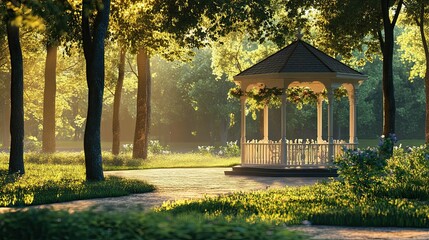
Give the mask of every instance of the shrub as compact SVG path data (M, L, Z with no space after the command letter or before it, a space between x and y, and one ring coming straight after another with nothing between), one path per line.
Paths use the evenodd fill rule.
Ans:
M42 147L42 143L36 138L38 137L31 136L27 136L24 141L24 147L25 151L30 152L38 152L40 151Z
M375 190L381 183L382 177L384 174L384 168L386 165L386 159L380 157L378 149L368 148L363 150L343 149L343 154L335 160L335 162L338 168L339 179L345 183L354 192L360 195L373 193Z
M174 216L170 214L132 212L96 212L78 212L71 214L64 211L54 211L43 209L0 214L0 239L79 239L83 240L90 239L144 239L148 240L169 239L185 239L206 240L229 239L257 239L264 240L291 239L306 239L302 234L286 230L282 227L260 222L250 223L240 219L227 220L219 217L204 217L203 215L189 214Z
M227 142L226 146L221 146L219 151L219 155L227 157L237 157L241 155L240 147L237 145L237 141L230 141L232 142Z
M153 154L158 154L169 153L169 146L162 146L159 140L150 140L149 143L148 147L148 151Z
M123 144L122 147L122 152L126 154L127 153L132 153L133 151L133 144Z
M215 147L213 146L198 146L198 153L203 154L203 155L206 154L214 154L215 150Z
M384 187L380 189L380 195L392 197L415 199L420 199L424 200L429 198L429 146L423 144L423 146L407 148L405 149L399 148L395 148L393 157L387 161L386 172L387 174L384 180Z

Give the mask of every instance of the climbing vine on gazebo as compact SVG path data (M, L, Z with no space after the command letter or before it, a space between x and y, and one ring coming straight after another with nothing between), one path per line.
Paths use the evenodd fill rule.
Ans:
M263 87L265 88L254 88L246 93L238 86L234 88L231 88L229 92L229 96L237 98L244 96L248 97L248 102L252 109L256 110L261 109L266 105L273 107L279 107L281 104L281 96L284 89L275 87L271 88ZM327 93L326 89L318 93L314 92L311 88L307 87L294 87L286 89L287 96L287 100L291 103L295 104L298 109L302 109L303 105L312 104L316 104L320 96L327 102ZM334 90L334 98L339 100L343 97L347 96L347 91L344 87L340 87Z

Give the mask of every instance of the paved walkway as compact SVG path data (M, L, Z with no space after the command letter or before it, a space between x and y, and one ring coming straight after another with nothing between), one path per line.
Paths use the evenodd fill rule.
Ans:
M199 198L205 195L213 195L224 194L236 191L248 191L271 188L277 188L285 186L297 186L314 184L318 181L326 180L326 178L287 178L265 177L229 176L224 175L224 170L231 170L228 168L209 168L191 169L159 169L124 171L118 171L106 172L106 175L112 175L136 179L144 180L154 185L158 188L155 192L114 198L109 198L85 200L39 206L37 207L50 207L54 209L66 209L72 211L77 211L92 208L104 210L147 209L161 205L164 201L173 200L195 198ZM342 227L320 226L297 226L292 229L306 232L314 239L425 239L429 240L429 229L382 228L358 228ZM0 209L0 212L10 210L6 208Z

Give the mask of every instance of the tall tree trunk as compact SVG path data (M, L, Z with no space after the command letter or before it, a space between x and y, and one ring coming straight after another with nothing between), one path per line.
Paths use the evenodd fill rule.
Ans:
M3 132L2 145L3 149L8 149L10 145L10 110L11 112L10 105L10 90L11 92L10 85L10 74L7 74L7 78L5 78L5 90L4 94L3 111L4 111L2 123L3 125Z
M145 48L140 48L137 54L138 79L137 102L137 110L135 132L134 138L133 153L133 158L139 158L146 159L148 154L148 150L149 116L148 108L149 102L149 94L148 88L150 85L150 59L147 52Z
M390 1L380 0L381 5L383 22L384 32L384 42L380 33L380 37L381 41L380 42L382 50L383 56L383 79L382 84L383 94L384 120L383 129L383 133L387 138L391 134L395 134L395 120L396 110L394 93L393 74L393 58L394 36L394 28L402 7L403 0L399 0L397 8L392 20L390 18Z
M23 153L24 125L23 93L23 62L22 53L19 36L19 27L12 25L10 19L7 23L7 33L8 43L11 61L11 112L10 125L11 143L9 165L9 173L15 173L24 174L25 172L24 168Z
M56 81L57 50L58 46L55 44L51 44L47 46L47 52L45 68L45 79L44 92L43 115L43 123L42 146L42 151L46 153L51 153L55 152L56 145L55 138L55 115Z
M118 155L120 151L120 110L121 96L123 85L125 69L125 58L126 52L125 48L121 48L120 53L120 59L118 67L118 80L115 88L113 108L113 114L112 129L113 133L112 152L113 155Z
M110 9L110 0L102 0L102 4L98 5L96 15L92 27L90 27L89 12L91 1L87 0L83 0L82 23L83 44L86 63L86 73L88 89L88 109L84 137L84 146L86 173L86 179L89 181L97 181L104 180L102 161L100 135L101 118L103 105L104 83L104 42L108 26Z

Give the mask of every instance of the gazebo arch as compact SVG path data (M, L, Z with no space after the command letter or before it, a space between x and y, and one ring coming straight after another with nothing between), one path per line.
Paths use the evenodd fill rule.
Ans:
M277 141L270 141L268 137L268 106L264 106L264 122L263 139L249 141L246 137L246 118L245 113L246 95L240 97L241 109L241 166L233 168L233 172L226 172L226 174L254 174L259 172L254 169L263 169L266 174L268 169L273 169L276 176L291 175L295 176L298 170L305 175L312 171L320 172L324 169L328 169L332 167L333 158L340 153L342 147L356 148L358 143L356 135L356 97L358 85L368 77L324 53L299 38L289 45L263 60L235 76L233 81L244 91L248 91L252 88L257 87L278 88L282 89L281 120L281 139ZM327 92L328 108L327 126L328 130L326 137L321 134L323 125L322 114L323 99L319 97L317 105L317 139L303 141L286 139L286 129L287 119L286 108L287 102L286 89L293 87L309 87L316 93ZM338 141L333 139L333 106L334 90L342 86L347 90L349 101L349 142ZM323 175L332 175L332 171L330 170Z

